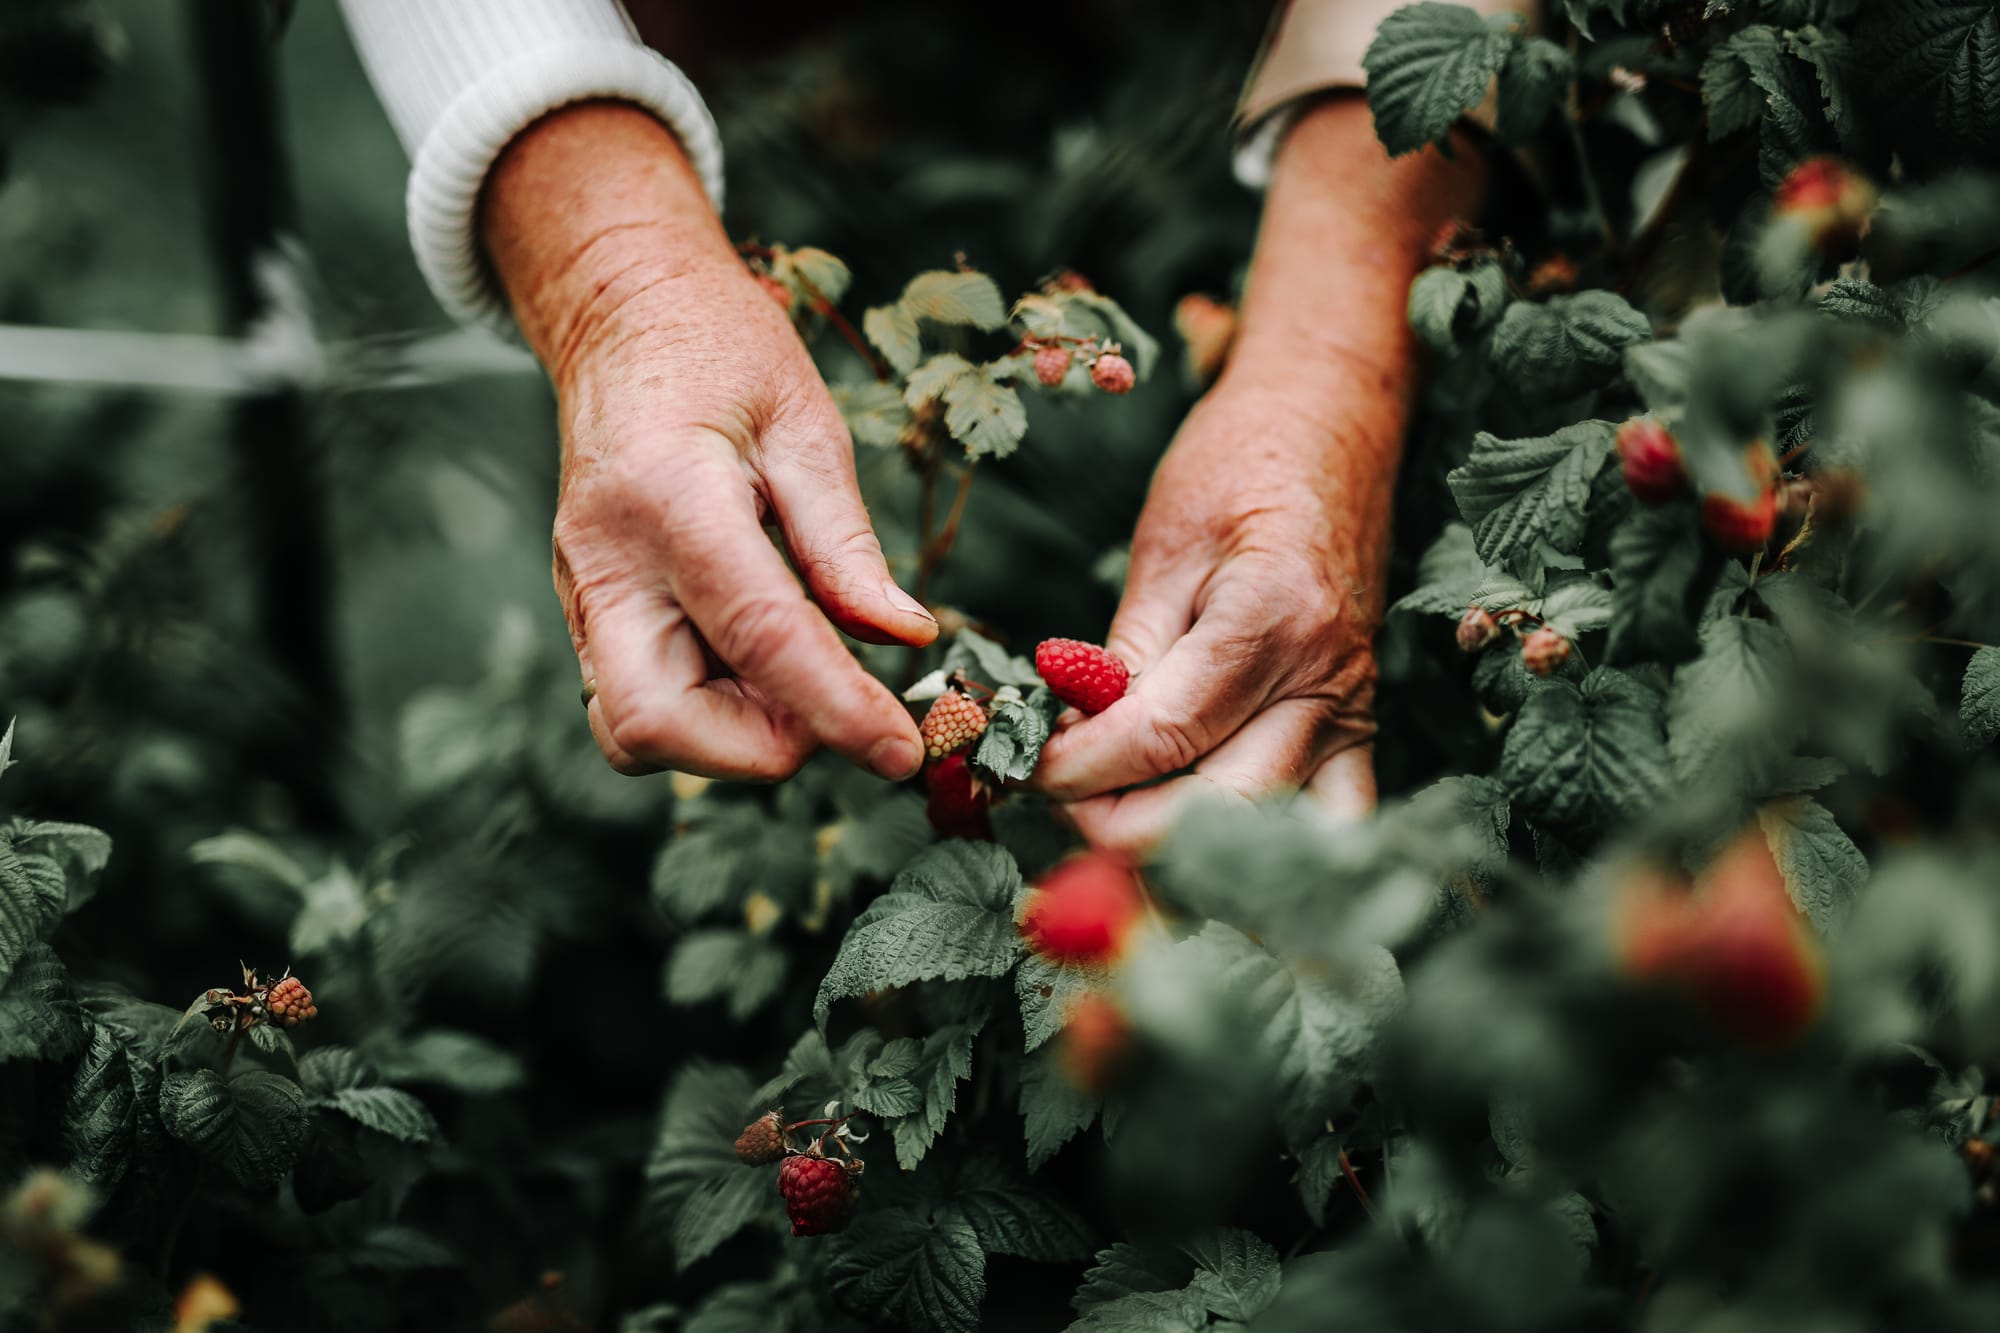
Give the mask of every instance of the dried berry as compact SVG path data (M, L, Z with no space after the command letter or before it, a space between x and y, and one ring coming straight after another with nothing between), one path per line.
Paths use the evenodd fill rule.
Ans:
M750 1165L767 1165L784 1157L787 1147L781 1112L768 1111L746 1126L735 1142L734 1150L739 1160Z

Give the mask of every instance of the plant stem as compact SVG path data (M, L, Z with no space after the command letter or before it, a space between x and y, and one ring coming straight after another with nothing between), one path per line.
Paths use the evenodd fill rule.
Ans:
M1343 1175L1350 1189L1371 1221L1380 1221L1376 1210L1367 1192L1359 1180L1346 1150L1342 1149L1339 1155L1339 1160Z
M887 382L892 378L891 367L869 344L858 328L805 276L795 271L794 276L809 297L813 309L827 319L829 323L871 368L878 381Z

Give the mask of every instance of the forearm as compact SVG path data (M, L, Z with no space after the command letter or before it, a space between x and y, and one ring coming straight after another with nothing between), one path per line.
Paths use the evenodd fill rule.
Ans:
M1366 103L1358 94L1326 99L1300 116L1278 155L1242 310L1241 329L1221 386L1234 395L1277 403L1324 426L1325 452L1315 461L1319 479L1351 530L1360 576L1373 582L1386 543L1388 502L1418 366L1418 349L1406 319L1408 289L1441 225L1476 210L1485 179L1479 157L1463 148L1451 160L1433 150L1392 160L1377 141Z
M603 337L614 314L640 298L660 297L663 307L674 285L711 284L740 267L699 177L675 136L647 112L615 102L586 102L554 111L516 137L493 168L480 201L478 227L487 253L508 295L521 331L561 388L574 372L580 351Z

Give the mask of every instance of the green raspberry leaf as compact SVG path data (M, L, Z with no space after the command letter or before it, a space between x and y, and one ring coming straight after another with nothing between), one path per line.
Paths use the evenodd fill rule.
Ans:
M1500 264L1489 259L1463 271L1446 265L1427 268L1411 283L1407 311L1412 329L1424 343L1440 353L1452 353L1492 326L1500 317L1509 300Z
M1188 1288L1212 1313L1220 1318L1247 1322L1256 1318L1277 1296L1281 1283L1278 1254L1273 1247L1251 1232L1230 1228L1210 1232L1184 1247L1199 1267Z
M1575 63L1568 51L1543 37L1529 37L1518 42L1509 53L1499 75L1495 136L1503 145L1524 146L1563 100L1575 75Z
M1056 719L1064 705L1044 686L1037 686L1025 699L1000 701L991 710L989 722L971 756L970 762L977 773L995 783L1024 781L1032 776Z
M734 1067L697 1062L683 1067L668 1092L657 1137L646 1165L641 1217L646 1230L664 1233L677 1270L684 1270L749 1224L776 1211L780 1196L770 1173L748 1169L734 1156L733 1141L754 1113L750 1076Z
M1462 5L1428 2L1405 6L1384 19L1364 57L1366 92L1379 138L1392 155L1400 155L1443 140L1454 122L1482 100L1517 40L1510 28L1492 26L1474 10Z
M1589 290L1577 293L1551 296L1541 303L1521 301L1508 306L1493 334L1491 349L1495 370L1530 404L1560 403L1608 384L1620 374L1626 349L1651 338L1652 330L1647 318L1614 292Z
M944 1333L975 1333L985 1289L985 1253L970 1222L948 1207L925 1216L912 1209L865 1210L831 1248L825 1271L827 1279L844 1306L875 1318L885 1316L904 1327Z
M336 1090L315 1103L342 1114L369 1130L403 1142L417 1144L429 1143L437 1137L438 1128L429 1110L413 1095L396 1088L376 1086Z
M1099 1099L1079 1089L1058 1065L1052 1046L1025 1056L1020 1067L1019 1109L1023 1118L1028 1169L1034 1172L1095 1120L1101 1107Z
M1643 812L1667 789L1669 774L1659 695L1637 680L1613 668L1597 668L1578 686L1562 680L1545 681L1527 697L1503 748L1499 773L1519 811L1559 834L1590 835Z
M1587 421L1564 427L1547 437L1506 441L1483 431L1475 439L1468 460L1446 478L1463 517L1471 524L1476 552L1483 561L1526 577L1539 571L1545 551L1574 554L1582 542L1593 478L1612 452L1615 429L1608 421Z
M1964 671L1960 707L1960 720L1969 739L1983 746L2000 734L2000 648L1986 647L1974 652Z
M1763 805L1757 816L1794 902L1823 936L1837 932L1870 873L1867 860L1825 807L1809 796L1798 795Z
M1725 557L1703 538L1693 500L1686 500L1663 506L1639 508L1612 533L1609 546L1614 588L1608 655L1614 666L1651 660L1669 665L1693 658L1699 650L1696 626Z
M664 987L667 1000L677 1005L695 1005L714 1000L724 1000L731 1022L743 1023L778 994L787 972L787 954L776 942L741 929L718 928L691 931L676 941L665 970Z

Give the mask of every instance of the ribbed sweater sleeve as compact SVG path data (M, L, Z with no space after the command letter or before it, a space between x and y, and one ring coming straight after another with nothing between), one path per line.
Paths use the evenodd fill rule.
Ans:
M722 154L715 125L699 93L677 66L642 44L617 0L340 0L362 62L413 162L407 193L408 226L418 264L436 297L455 318L513 332L505 297L482 251L475 229L478 196L488 171L515 134L552 109L581 100L615 97L654 113L677 135L716 207L722 201Z

